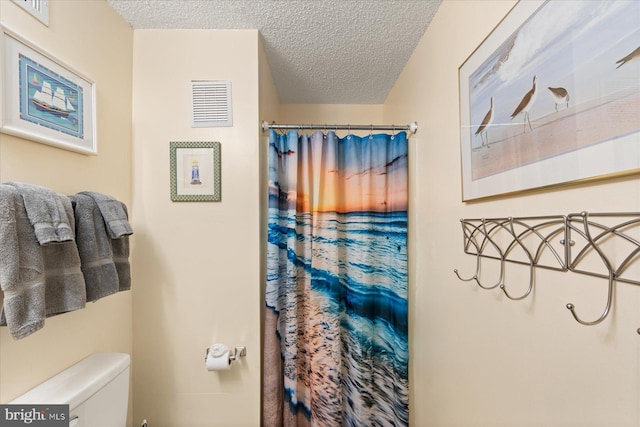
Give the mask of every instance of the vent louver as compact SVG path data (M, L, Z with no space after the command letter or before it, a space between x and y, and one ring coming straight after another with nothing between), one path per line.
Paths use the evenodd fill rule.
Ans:
M48 26L49 16L49 0L13 0L13 2L17 4L45 25Z
M231 89L231 81L192 81L192 127L205 127L232 126Z

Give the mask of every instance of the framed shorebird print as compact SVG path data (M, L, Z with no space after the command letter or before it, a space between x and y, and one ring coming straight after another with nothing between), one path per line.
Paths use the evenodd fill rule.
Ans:
M221 177L220 142L170 142L170 178L171 200L177 202L214 202L221 201Z
M462 199L466 201L534 189L640 172L640 25L640 2L595 0L583 1L531 1L518 2L507 15L459 68Z
M86 154L97 154L96 121L96 91L94 82L38 48L33 44L3 26L2 30L3 64L3 91L2 132L23 138Z

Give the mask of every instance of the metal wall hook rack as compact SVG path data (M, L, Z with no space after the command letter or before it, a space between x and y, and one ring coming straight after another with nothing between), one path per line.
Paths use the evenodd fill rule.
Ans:
M483 289L487 290L499 287L508 299L521 301L531 294L535 282L534 275L536 267L559 271L567 271L606 279L608 284L607 299L603 312L597 319L588 321L578 316L574 303L566 304L575 320L584 325L598 325L611 313L616 281L640 285L640 274L633 275L631 266L640 259L640 213L595 213L581 212L567 215L466 219L461 219L464 252L476 257L476 271L470 278L464 279L455 268L454 272L461 281L474 281ZM527 265L529 269L529 282L527 290L521 296L515 296L508 292L504 279L506 262ZM481 258L495 259L501 263L498 281L495 285L487 286L481 283Z

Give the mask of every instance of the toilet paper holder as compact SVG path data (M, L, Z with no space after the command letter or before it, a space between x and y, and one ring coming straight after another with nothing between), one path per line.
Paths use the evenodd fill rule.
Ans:
M240 357L245 357L246 355L246 347L244 346L237 346L232 350L230 350L229 359L230 361L234 361L238 359ZM209 354L211 348L209 346L207 349L206 347L205 362Z

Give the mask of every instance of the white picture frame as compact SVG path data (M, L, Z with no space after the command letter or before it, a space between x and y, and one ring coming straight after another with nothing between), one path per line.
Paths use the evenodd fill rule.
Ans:
M94 81L40 49L32 43L11 30L3 26L0 34L2 50L2 117L0 131L11 135L88 155L97 155L96 108L96 86Z
M640 2L609 2L598 0L578 2L528 0L518 2L505 17L459 68L460 110L460 136L463 201L515 194L526 190L539 189L637 173L640 169L640 50L637 41L640 35L637 19L640 9ZM532 90L534 101L523 110L518 108ZM570 96L556 95L552 89L560 89Z

